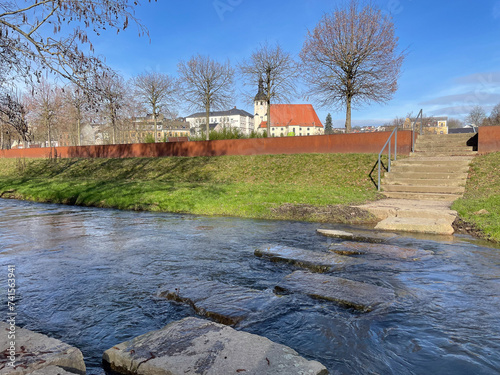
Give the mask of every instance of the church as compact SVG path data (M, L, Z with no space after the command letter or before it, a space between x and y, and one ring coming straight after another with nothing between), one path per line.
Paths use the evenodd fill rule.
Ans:
M287 136L292 134L296 136L321 135L324 134L324 128L312 105L310 104L271 104L271 119L270 136L273 137ZM267 130L267 107L266 96L264 93L262 80L260 81L258 92L254 99L254 122L255 130L261 133Z

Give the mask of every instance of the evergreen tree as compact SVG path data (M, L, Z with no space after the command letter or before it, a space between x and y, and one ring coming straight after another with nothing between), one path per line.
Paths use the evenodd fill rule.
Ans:
M328 114L325 121L325 134L331 134L333 133L332 124L332 118L330 113L328 113Z

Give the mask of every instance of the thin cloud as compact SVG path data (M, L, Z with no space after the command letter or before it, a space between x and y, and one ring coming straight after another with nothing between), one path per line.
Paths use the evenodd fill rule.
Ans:
M452 106L433 110L428 112L430 115L435 116L440 115L454 117L452 116L460 117L468 115L475 106L476 105L462 105L460 106ZM493 108L492 104L488 106L482 106L486 113L489 113Z
M442 105L465 104L483 103L488 104L500 102L500 94L495 93L483 92L479 91L475 92L471 91L463 94L451 95L443 96L428 100L420 103L422 105Z
M455 81L457 84L468 85L479 85L484 86L495 85L500 84L500 71L495 71L493 72L483 72L456 78Z
M496 2L493 8L493 15L494 19L500 19L500 1L499 1L497 2Z

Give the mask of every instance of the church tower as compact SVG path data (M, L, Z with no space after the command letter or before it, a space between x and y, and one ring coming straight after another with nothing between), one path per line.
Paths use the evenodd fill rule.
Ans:
M254 99L254 128L256 132L258 130L262 121L267 121L267 102L263 87L263 81L262 76L259 80L259 87L258 92Z

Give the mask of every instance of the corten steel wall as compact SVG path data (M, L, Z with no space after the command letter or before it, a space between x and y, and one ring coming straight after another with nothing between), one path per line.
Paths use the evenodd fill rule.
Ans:
M500 151L500 126L482 126L478 128L478 152L482 154L491 152Z
M243 155L278 154L323 153L379 153L389 136L390 132L342 134L313 136L272 138L186 142L176 142L141 144L107 145L99 146L78 146L47 148L36 148L9 150L0 150L0 157L13 158L25 157L30 158L66 157L89 158L157 157L176 156L194 157L201 156ZM411 131L399 131L398 136L398 154L409 155L411 148ZM394 140L391 148L394 150Z

